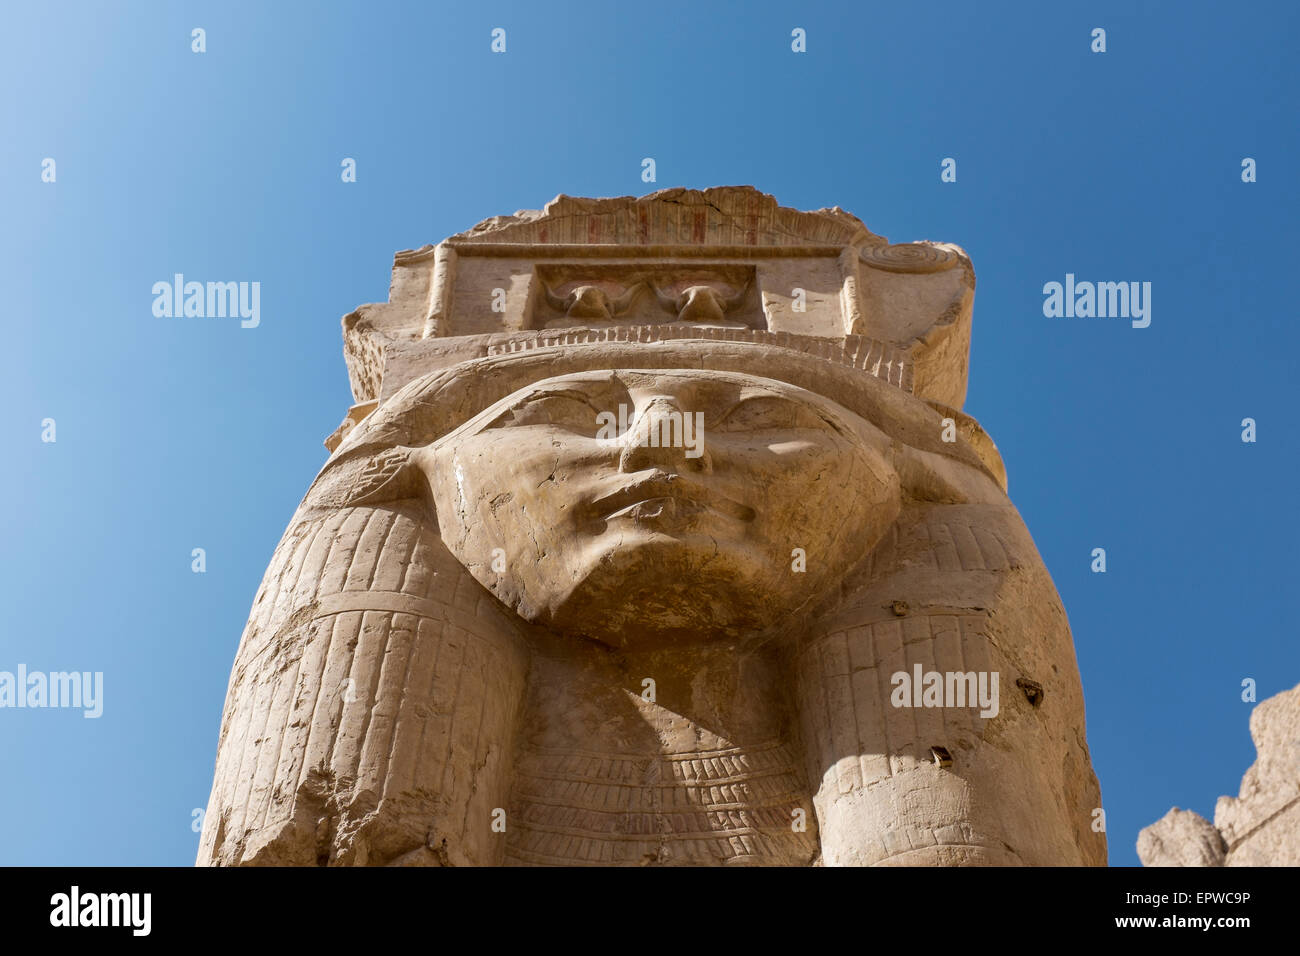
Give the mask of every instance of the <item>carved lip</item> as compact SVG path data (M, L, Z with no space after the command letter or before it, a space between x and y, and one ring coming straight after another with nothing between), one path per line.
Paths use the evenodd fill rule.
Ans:
M702 484L682 476L661 471L654 471L624 487L592 500L591 507L595 514L607 519L625 512L636 518L651 518L661 516L655 505L664 505L663 514L677 516L707 510L715 511L743 522L751 521L755 516L754 509L712 491ZM640 504L648 507L637 508Z

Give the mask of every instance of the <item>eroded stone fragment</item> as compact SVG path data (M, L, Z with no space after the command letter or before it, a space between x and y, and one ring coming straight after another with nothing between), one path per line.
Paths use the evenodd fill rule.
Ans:
M1174 807L1161 820L1141 831L1138 841L1138 854L1145 866L1222 866L1225 853L1225 846L1222 837L1212 824L1194 812Z
M1250 714L1250 732L1258 754L1255 763L1245 772L1238 797L1221 796L1216 805L1214 825L1195 814L1174 808L1163 819L1140 831L1137 850L1144 865L1213 866L1300 866L1300 685L1262 701Z

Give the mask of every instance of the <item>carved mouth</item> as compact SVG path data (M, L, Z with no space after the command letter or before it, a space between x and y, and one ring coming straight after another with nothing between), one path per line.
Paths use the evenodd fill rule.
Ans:
M595 499L591 505L594 516L607 520L618 517L628 517L640 520L686 518L708 511L713 511L743 522L753 521L755 510L722 495L714 494L701 484L678 475L656 471L618 490Z

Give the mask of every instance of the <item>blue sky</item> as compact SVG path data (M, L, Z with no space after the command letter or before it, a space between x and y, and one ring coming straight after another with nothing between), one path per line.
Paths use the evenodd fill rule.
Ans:
M1209 816L1254 759L1240 681L1255 678L1260 700L1300 682L1296 636L1287 617L1297 564L1297 450L1292 413L1297 347L1292 280L1297 134L1296 3L718 3L661 0L652 4L129 3L11 5L1 35L0 253L9 358L0 388L6 466L0 669L103 671L104 716L92 721L71 710L0 710L0 864L190 864L198 846L191 813L208 799L222 703L239 635L272 549L326 453L321 443L350 405L338 318L360 303L385 300L393 251L436 241L492 215L539 207L555 195L638 195L659 187L752 184L798 209L840 205L892 240L939 239L963 245L978 273L968 411L993 435L1008 465L1011 492L1061 592L1073 629L1087 703L1089 743L1102 788L1113 865L1134 865L1136 832L1176 804ZM151 286L174 275L261 282L261 323L154 317ZM1044 317L1042 286L1069 273L1081 279L1152 282L1152 323ZM1092 548L1107 549L1108 573L1089 572ZM342 158L357 159L357 183L340 182ZM957 183L940 182L942 158L957 159ZM1242 418L1257 419L1258 442L1241 442ZM1242 158L1257 160L1258 182L1241 182ZM490 52L492 28L507 30L506 53ZM657 183L641 182L642 158L656 159ZM807 53L790 51L793 28L807 30ZM1090 52L1093 28L1107 30L1107 52ZM190 572L194 547L206 549L207 573ZM206 29L206 53L191 53L192 28ZM40 441L42 419L56 419L57 442ZM45 157L56 160L56 182L40 181Z

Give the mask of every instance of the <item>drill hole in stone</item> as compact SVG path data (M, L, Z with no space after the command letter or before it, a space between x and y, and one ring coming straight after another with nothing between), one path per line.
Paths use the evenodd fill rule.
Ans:
M1016 679L1016 685L1022 690L1032 707L1038 707L1042 702L1044 695L1042 684L1024 677Z

